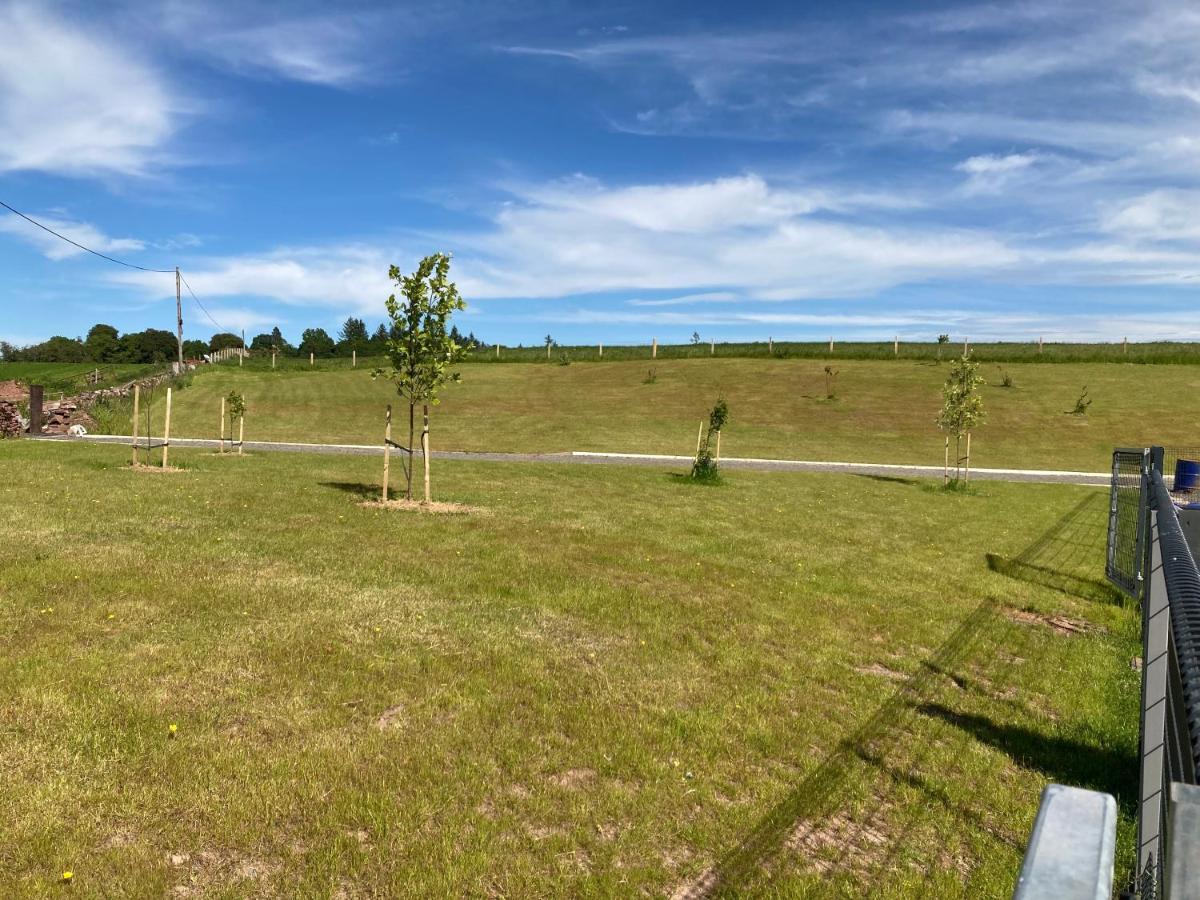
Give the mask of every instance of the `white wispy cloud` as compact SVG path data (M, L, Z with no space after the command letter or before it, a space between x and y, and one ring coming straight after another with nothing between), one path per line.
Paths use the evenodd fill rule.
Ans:
M102 253L136 252L142 250L146 245L144 241L132 238L115 238L106 234L93 224L64 217L62 213L49 212L31 215L49 228L75 241ZM34 246L46 257L53 260L62 260L84 255L84 251L5 211L5 215L0 220L0 231L14 236Z
M189 108L188 102L171 87L159 68L131 48L103 36L99 31L70 24L42 5L11 4L0 7L0 172L22 170L81 175L148 175L166 161L169 142Z
M370 80L385 58L375 51L380 42L381 14L346 11L312 12L296 7L284 11L265 9L252 5L171 2L163 7L162 28L177 40L187 41L180 47L183 52L197 53L218 67L246 76L287 80L342 88Z

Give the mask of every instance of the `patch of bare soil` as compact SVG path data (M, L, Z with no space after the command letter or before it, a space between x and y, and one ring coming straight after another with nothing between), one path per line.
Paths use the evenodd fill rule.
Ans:
M156 465L149 465L140 464L124 467L131 471L142 473L158 473L167 474L178 473L186 470L178 467L170 466L164 467Z
M848 864L858 871L868 871L884 858L891 839L877 822L860 822L842 814L836 814L820 821L803 820L797 823L785 842L785 848L803 856L806 867L817 873L824 874L840 864Z
M28 400L28 389L19 382L14 380L8 380L6 381L0 381L0 400L15 402L22 402Z
M366 508L416 511L424 513L450 515L487 514L484 508L450 502L434 502L426 503L414 500L395 500L377 501L363 501L357 505Z
M1099 630L1099 627L1085 621L1072 619L1062 616L1041 614L1026 610L1019 610L1005 607L1004 614L1014 621L1026 624L1040 624L1051 628L1058 633L1067 636L1090 633Z
M550 777L550 781L559 787L570 789L576 789L593 780L596 773L590 769L572 769Z
M387 730L397 725L401 720L404 712L403 707L398 705L385 710L376 721L376 727L380 730Z
M905 680L908 676L903 673L893 670L879 663L874 663L868 666L863 666L855 667L855 671L860 673L897 681Z
M274 865L235 851L222 852L205 850L197 853L174 853L169 855L168 861L173 869L180 870L184 880L171 887L170 894L176 897L202 897L224 892L240 884L243 890L250 887L243 882L255 883L264 881L270 877L276 869Z

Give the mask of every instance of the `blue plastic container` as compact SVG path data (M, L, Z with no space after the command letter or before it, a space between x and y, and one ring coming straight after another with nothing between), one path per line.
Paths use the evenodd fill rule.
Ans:
M1182 491L1190 491L1200 489L1200 460L1177 459L1174 477L1173 490L1177 492Z

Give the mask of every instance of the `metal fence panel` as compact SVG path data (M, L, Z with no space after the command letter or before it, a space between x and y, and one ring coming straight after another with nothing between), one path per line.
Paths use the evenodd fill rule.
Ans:
M1116 449L1113 454L1106 564L1106 575L1110 581L1134 599L1141 597L1143 585L1142 575L1145 540L1145 513L1144 478L1148 463L1148 449Z

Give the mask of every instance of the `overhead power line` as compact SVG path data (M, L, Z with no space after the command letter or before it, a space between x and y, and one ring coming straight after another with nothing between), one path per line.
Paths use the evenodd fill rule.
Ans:
M226 331L213 317L202 303L181 273L180 274L180 279L197 305L207 318L219 331Z
M173 274L174 270L166 270L152 269L123 261L99 252L61 234L0 200L0 205L12 213L54 236L90 254L125 267L145 272L160 274Z

